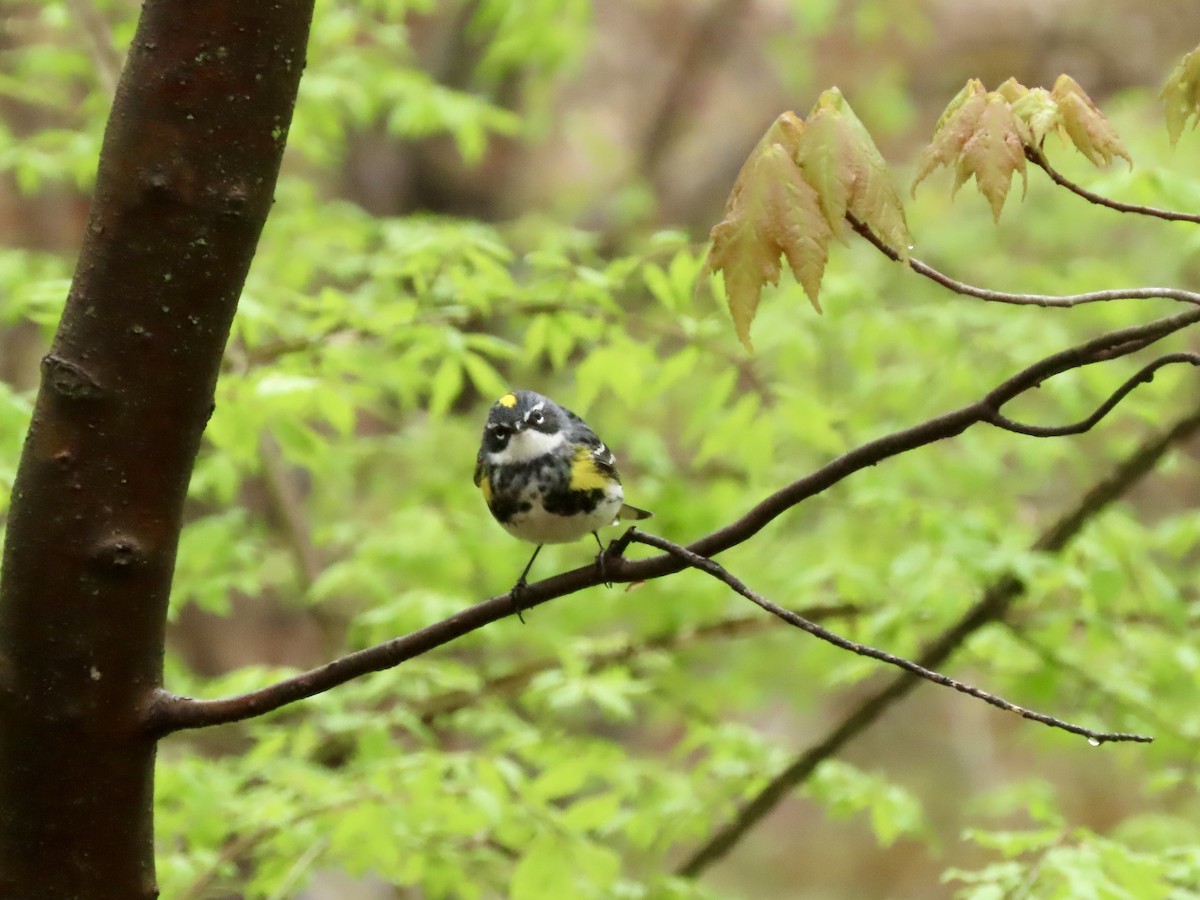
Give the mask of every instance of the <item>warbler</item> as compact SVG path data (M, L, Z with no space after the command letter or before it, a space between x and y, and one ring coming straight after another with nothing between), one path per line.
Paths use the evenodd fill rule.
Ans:
M597 530L620 519L647 519L651 513L624 503L624 496L613 453L580 417L537 392L517 389L500 397L490 409L476 461L474 480L494 518L513 536L538 545L513 588L513 602L522 621L519 594L542 546L548 543L569 543L592 533L601 551L597 562L602 566L604 548Z

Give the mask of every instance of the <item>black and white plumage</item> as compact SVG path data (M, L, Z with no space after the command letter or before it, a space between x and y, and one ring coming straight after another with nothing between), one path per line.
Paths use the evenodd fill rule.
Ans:
M476 461L474 479L495 519L513 536L539 545L517 584L520 588L542 544L573 542L619 519L643 519L651 513L626 505L614 455L582 418L534 391L519 390L503 395L490 409Z

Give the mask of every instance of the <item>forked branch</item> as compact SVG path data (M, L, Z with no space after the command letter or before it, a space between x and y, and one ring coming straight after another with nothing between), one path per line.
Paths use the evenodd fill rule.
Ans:
M1004 404L1063 372L1130 354L1200 321L1200 307L1142 325L1112 331L1047 357L1017 373L972 404L861 445L764 499L739 519L689 545L686 549L699 557L710 557L748 540L781 515L859 471L886 459L958 435L974 424L994 422ZM246 720L323 692L363 674L387 669L459 638L515 612L509 593L484 601L412 633L338 658L324 665L244 695L203 701L162 691L156 694L144 715L147 728L155 734ZM635 561L620 556L628 541L617 540L609 551L603 575L594 565L565 572L527 587L521 596L524 610L605 582L638 582L662 577L685 569L689 564L671 553ZM1108 402L1089 419L1091 428L1116 405Z
M798 755L692 852L676 871L680 876L696 878L727 854L785 798L807 781L822 763L832 758L922 682L909 673L901 673L861 701L826 733ZM1084 527L1116 501L1130 492L1171 450L1200 431L1200 408L1182 417L1163 433L1149 438L1107 477L1093 486L1031 545L1034 552L1060 553ZM972 636L988 624L1001 620L1012 605L1024 593L1024 586L1013 574L1005 574L992 583L958 621L934 638L916 660L925 667L940 666Z
M737 593L778 618L828 643L858 655L878 660L899 668L913 675L979 699L998 708L1037 722L1085 737L1094 745L1110 742L1153 742L1151 737L1129 733L1100 732L1016 705L998 696L952 678L912 661L873 647L847 639L773 602L754 591L716 562L662 538L630 527L625 536L631 542L653 546L678 558L692 568L702 571L723 582Z
M1079 434L1089 430L1109 413L1126 396L1139 385L1149 383L1159 369L1171 364L1186 363L1200 367L1200 354L1188 352L1179 352L1162 356L1146 365L1111 394L1092 414L1076 423L1062 426L1038 426L1021 423L997 413L988 422L1004 430L1032 437L1055 437Z

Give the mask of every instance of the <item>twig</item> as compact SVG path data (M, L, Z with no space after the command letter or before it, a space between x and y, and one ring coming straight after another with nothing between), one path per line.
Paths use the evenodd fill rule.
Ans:
M1120 348L1138 348L1146 341L1157 340L1200 321L1200 308L1137 326L1108 332L1031 364L975 402L912 427L867 442L767 497L737 520L692 543L687 549L700 556L713 556L752 537L785 512L861 470L899 454L956 436L974 424L991 421L1004 404L1057 374L1113 356ZM145 726L155 734L245 720L325 691L367 673L390 668L514 613L509 593L488 599L411 633L347 655L319 667L246 694L219 699L200 700L158 691L150 696L144 715ZM603 574L593 565L566 572L524 588L521 605L527 610L555 598L605 583L627 583L659 578L682 570L686 564L670 554L633 561L619 555L627 544L617 540L608 556Z
M820 764L831 758L922 682L915 677L903 672L858 705L816 743L801 753L692 853L676 872L682 877L696 878L729 852L788 795L807 780ZM1169 430L1146 441L1105 479L1097 483L1031 545L1034 552L1059 553L1087 524L1151 472L1168 451L1200 430L1200 408L1177 421ZM955 623L933 640L917 660L927 668L941 665L974 633L1002 617L1025 588L1013 574L1004 574L986 589L978 601Z
M87 36L100 79L110 97L115 92L122 66L122 59L114 44L108 24L89 0L67 0L67 6Z
M1092 203L1121 212L1143 215L1170 221L1179 221L1200 224L1200 215L1114 200L1091 191L1068 179L1052 166L1040 149L1026 146L1025 155L1028 160L1043 169L1053 182Z
M272 508L277 517L295 564L297 579L303 593L307 592L323 571L324 567L317 549L312 540L310 527L304 508L303 499L277 442L268 430L260 431L259 455L267 495Z
M210 865L178 896L175 900L196 900L209 895L225 866L235 862L273 835L316 817L359 805L364 801L364 795L357 794L351 797L328 803L301 812L282 823L277 822L262 826L227 841Z
M1129 393L1139 385L1152 381L1155 372L1169 364L1186 362L1194 366L1200 366L1200 354L1195 353L1180 352L1166 355L1153 361L1145 366L1123 384L1102 404L1088 417L1074 424L1062 426L1036 426L1023 424L997 413L990 419L989 423L1004 430L1024 435L1038 437L1055 437L1082 433L1088 431L1106 415Z
M1015 713L1027 719L1085 737L1094 745L1110 742L1129 742L1150 743L1154 738L1136 734L1116 732L1100 732L1022 707L993 694L947 676L907 659L876 648L847 639L769 600L751 589L714 560L699 555L661 537L643 532L631 527L628 532L631 542L646 544L676 556L691 567L702 571L723 582L737 593L778 618L828 643L858 655L874 659L902 669L921 678L979 699L1002 710Z
M1179 729L1177 724L1156 712L1151 706L1121 694L1111 688L1101 680L1078 664L1069 660L1061 654L1031 637L1011 622L1003 621L1003 626L1015 640L1036 656L1047 666L1065 671L1084 685L1090 693L1104 698L1114 705L1133 711L1138 717L1152 724L1157 730L1182 741L1194 740L1193 736L1186 735Z
M1168 299L1200 306L1200 293L1173 288L1149 287L1105 290L1068 295L1048 295L1002 292L978 287L955 279L911 255L906 261L909 268L953 292L987 301L1011 305L1021 305L1051 308L1069 308L1085 304L1126 299ZM847 213L846 218L853 230L893 261L900 261L899 253L883 241L864 222Z

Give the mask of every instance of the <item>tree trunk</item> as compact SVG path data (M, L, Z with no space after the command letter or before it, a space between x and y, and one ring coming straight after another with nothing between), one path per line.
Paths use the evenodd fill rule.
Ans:
M75 277L52 349L42 363L42 382L15 484L0 577L0 898L155 898L152 801L155 742L143 714L161 680L165 618L187 484L212 401L220 360L242 285L269 210L304 59L313 0L147 0L106 129L92 208Z

